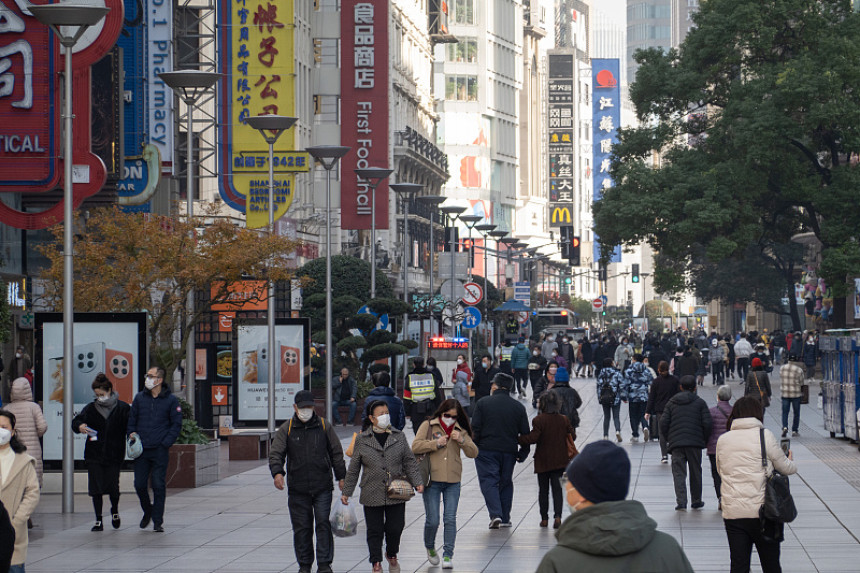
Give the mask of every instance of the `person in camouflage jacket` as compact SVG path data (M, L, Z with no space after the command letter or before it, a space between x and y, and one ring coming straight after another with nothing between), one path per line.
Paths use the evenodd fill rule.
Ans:
M633 355L633 361L624 374L624 385L622 391L622 398L627 400L629 404L629 416L632 432L631 443L638 442L640 424L643 429L643 437L645 442L650 441L650 433L649 424L645 419L645 412L651 384L654 379L649 369L644 363L644 356L638 353Z

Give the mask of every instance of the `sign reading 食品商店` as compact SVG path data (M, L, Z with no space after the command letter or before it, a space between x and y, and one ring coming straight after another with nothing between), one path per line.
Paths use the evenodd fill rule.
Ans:
M368 184L359 180L353 170L357 168L389 166L388 51L388 1L341 0L341 105L342 111L341 144L352 149L342 160L341 181L341 227L345 229L371 229L371 214L375 214L376 229L388 229L388 185L383 180L376 189L375 206L371 204L371 190Z
M275 2L268 0L225 0L219 7L219 28L226 32L219 35L220 71L223 75L219 92L220 125L218 158L221 196L229 206L246 214L246 223L249 228L259 228L268 224L269 163L268 146L260 133L247 123L248 117L260 115L295 116L294 0ZM273 166L274 178L274 220L284 215L293 201L295 173L309 170L308 154L295 150L293 130L289 130L280 136L274 146Z

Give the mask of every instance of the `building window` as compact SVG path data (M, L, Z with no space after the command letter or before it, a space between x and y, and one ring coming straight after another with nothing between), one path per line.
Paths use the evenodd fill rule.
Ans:
M335 95L313 95L314 107L314 120L315 124L330 123L339 123L339 97Z
M477 63L477 40L474 38L462 38L458 43L448 44L447 49L447 60L451 62L456 62Z
M313 40L314 50L314 61L316 67L325 66L340 66L339 57L340 52L339 39L333 38L316 38Z
M451 9L450 20L452 24L467 24L471 25L475 24L475 0L454 0L448 5Z
M446 75L446 100L471 101L478 101L478 85L477 76L451 75Z

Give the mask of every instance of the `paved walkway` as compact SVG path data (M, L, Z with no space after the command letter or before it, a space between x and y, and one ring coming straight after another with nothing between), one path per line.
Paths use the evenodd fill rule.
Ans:
M59 515L59 495L44 494L31 536L27 572L157 571L161 573L207 571L253 573L297 570L285 494L274 489L267 469L262 463L257 467L199 489L174 492L168 496L164 535L138 529L140 511L134 495L124 495L121 502L122 528L92 534L90 504L85 496L77 496L75 515ZM792 480L792 489L800 514L786 530L786 540L781 547L784 572L860 571L860 494L857 482L849 483L860 462L856 446L829 438L814 403L803 407L802 437L793 439L792 446L800 471ZM466 462L458 519L459 531L455 554L455 571L500 573L534 571L544 553L556 544L552 529L540 529L532 459L516 466L513 529L488 531L488 519L472 462ZM680 541L696 571L727 571L728 545L716 503L707 460L704 469L706 508L696 511L676 512L670 466L660 464L657 442L629 444L630 429L624 414L622 433L632 464L631 497L644 503L651 518ZM423 506L417 497L407 505L407 526L403 536L400 559L404 571L442 571L428 565L423 547ZM577 379L574 383L584 399L578 445L601 438L602 411L596 403L594 381ZM356 537L336 540L335 572L369 571L363 523ZM766 421L771 430L779 432L779 400L769 410ZM709 404L714 404L714 387L707 385L699 391ZM337 428L344 443L352 434L347 428ZM737 395L740 388L736 380L730 382ZM753 571L760 571L755 554ZM441 545L441 527L436 541Z

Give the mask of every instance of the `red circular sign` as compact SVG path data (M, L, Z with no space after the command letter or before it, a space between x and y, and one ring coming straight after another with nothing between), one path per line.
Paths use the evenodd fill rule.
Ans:
M603 304L603 300L601 298L597 298L592 301L592 305L594 309L598 310L602 308Z

